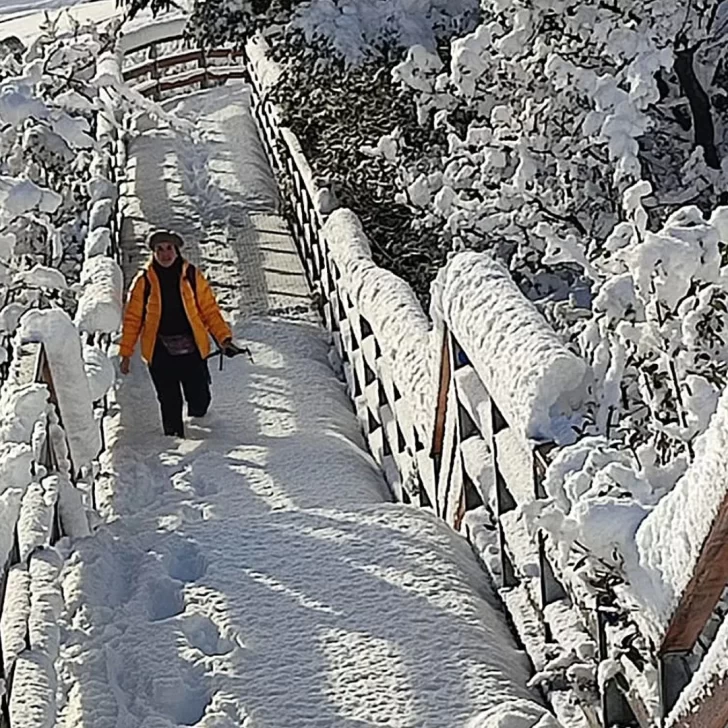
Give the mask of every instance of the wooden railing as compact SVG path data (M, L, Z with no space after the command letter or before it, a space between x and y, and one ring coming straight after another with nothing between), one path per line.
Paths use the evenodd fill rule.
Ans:
M324 220L317 207L311 174L295 137L284 127L252 60L243 55L244 67L211 72L207 58L242 58L221 48L205 53L197 49L159 58L156 44L180 39L178 34L145 46L150 60L124 70L124 78L132 81L151 74L151 80L137 87L144 94L159 97L164 91L236 77L250 80L253 114L270 164L285 183L289 221L310 287L343 366L348 388L371 451L382 468L395 499L428 507L470 537L467 514L477 507L489 511L497 538L500 561L498 577L501 596L512 615L520 609L525 623L541 625L542 638L536 638L514 618L514 629L537 668L545 666L552 647L558 643L560 627L547 616L558 611L571 613L597 645L599 660L608 657L615 604L609 589L595 597L562 578L551 554L556 547L543 532L524 542L515 518L518 506L545 498L543 483L553 445L532 443L521 439L500 412L498 392L489 392L478 377L483 394L478 408L488 412L487 418L476 417L458 382L459 371L478 376L466 351L445 326L432 441L426 442L393 377L372 326L342 282L342 276L321 232ZM691 647L706 625L724 582L726 536L723 516L717 520L694 580L683 596L663 645L640 658L655 665L662 676L659 713L655 716L623 674L609 679L601 691L598 711L586 701L579 702L583 722L596 726L650 726L663 721L691 674L685 672L685 661L673 652ZM486 489L469 472L462 444L474 437L482 440L491 454L492 491ZM724 728L700 711L701 721L681 723L684 728ZM547 689L548 698L556 707L570 700L570 690ZM187 63L198 63L197 71L163 77L159 72ZM503 453L515 449L521 453L517 468ZM536 563L536 574L526 573L523 565ZM711 563L719 552L722 564Z
M180 35L172 35L163 40L146 43L129 50L135 52L148 51L148 61L128 67L123 70L123 80L128 83L134 81L136 90L159 101L164 93L198 84L205 89L213 83L223 83L231 78L246 78L245 69L235 63L243 55L242 51L224 48L208 50L201 48L194 48L158 57L158 47L160 43L182 42L184 38ZM175 73L162 73L188 64L196 64L196 69ZM231 64L222 66L211 65L210 60L228 60Z
M7 584L13 569L22 568L29 569L31 561L39 551L46 547L55 545L67 533L59 507L60 490L54 494L53 502L49 504L50 518L47 524L46 537L43 544L25 553L21 546L18 530L18 522L22 513L22 506L15 523L12 526L14 533L13 545L7 559L0 572L0 615L4 614L4 609ZM33 475L40 466L50 475L63 474L59 469L59 459L54 448L51 427L61 420L51 372L42 344L38 349L37 359L33 381L48 386L49 400L53 407L55 418L47 416L45 422L45 438L42 454L32 461ZM3 648L0 634L0 680L5 681L5 691L0 700L0 727L5 728L12 728L10 706L13 693L13 684L17 660L22 657L24 651L33 649L34 646L30 632L30 625L26 622L23 640L24 647L12 659ZM73 484L75 475L72 471L69 475ZM6 527L10 524L2 524Z

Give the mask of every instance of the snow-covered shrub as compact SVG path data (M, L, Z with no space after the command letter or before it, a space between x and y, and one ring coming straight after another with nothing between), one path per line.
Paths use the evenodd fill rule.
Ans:
M99 171L98 158L104 143L96 140L99 115L107 109L95 79L98 58L115 43L115 36L96 27L71 24L69 31L59 31L57 24L58 18L49 18L29 47L5 56L0 67L0 196L2 203L0 214L0 301L5 349L21 313L27 309L55 303L72 312L76 306L73 284L78 278L91 207L96 218L106 220L116 198L116 190L108 175Z
M415 92L421 124L447 134L448 146L437 174L423 173L417 165L407 165L401 200L422 210L422 225L441 228L449 245L487 250L504 259L524 292L538 303L556 327L594 368L592 432L616 437L635 448L650 443L656 450L658 463L665 464L689 450L689 442L703 430L725 382L726 363L718 341L723 328L721 275L722 211L711 212L727 186L719 159L724 142L695 108L703 84L716 96L722 60L715 17L718 2L706 2L683 13L655 2L636 2L618 10L587 1L557 15L549 1L526 6L482 0L482 25L451 43L449 65L428 49L414 47L395 69L395 78ZM686 136L678 121L692 110L695 139ZM695 336L698 324L707 336ZM679 207L692 199L700 205Z

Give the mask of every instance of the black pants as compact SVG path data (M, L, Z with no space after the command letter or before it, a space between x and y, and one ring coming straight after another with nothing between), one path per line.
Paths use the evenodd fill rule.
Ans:
M184 437L182 410L183 405L182 392L187 403L189 416L201 417L206 413L211 402L210 379L207 363L198 352L175 356L171 356L160 340L156 344L150 371L160 405L164 434Z

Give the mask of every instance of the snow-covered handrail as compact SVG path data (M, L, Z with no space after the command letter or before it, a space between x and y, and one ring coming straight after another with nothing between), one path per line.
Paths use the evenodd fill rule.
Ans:
M183 38L186 21L184 14L166 19L161 19L149 24L137 27L127 32L123 32L119 44L119 48L122 54L126 56L139 51L148 49L162 43L178 40Z
M423 505L432 506L436 501L435 473L432 459L426 445L431 439L434 367L431 326L411 288L402 279L373 263L367 238L357 216L349 210L339 208L327 220L321 232L328 258L323 267L333 275L323 285L323 305L326 317L331 317L335 344L342 360L350 391L373 453L382 466L397 498L406 502L417 499Z
M41 705L46 725L55 724L54 662L57 656L58 605L62 603L58 578L64 560L54 546L63 536L82 537L90 534L83 493L72 481L76 467L94 458L99 441L89 398L82 398L78 385L86 382L80 351L80 342L68 315L59 310L33 311L25 315L15 349L20 352L22 342L41 341L35 376L28 382L27 362L15 359L0 398L0 601L0 719L7 727L39 724L29 719ZM68 348L76 348L75 369L68 369ZM77 426L84 418L87 425L83 432Z
M486 255L477 253L459 253L441 270L434 286L431 311L434 319L447 327L460 342L488 392L493 396L506 420L525 440L565 443L573 442L576 438L573 426L580 423L579 409L585 397L584 379L587 368L584 361L568 350L537 309L522 294L503 265Z
M649 613L650 626L657 630L656 640L662 654L690 651L705 627L728 581L728 392L724 392L706 431L700 438L695 460L674 487L643 520L636 534L636 544L641 568L634 571L635 587L644 604L643 609ZM644 580L638 579L644 569ZM682 546L675 549L676 542Z

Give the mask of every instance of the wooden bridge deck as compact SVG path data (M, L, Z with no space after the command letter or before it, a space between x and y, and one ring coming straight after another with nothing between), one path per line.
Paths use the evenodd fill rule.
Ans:
M222 307L233 320L255 315L311 316L310 292L296 247L285 221L278 212L279 202L276 184L257 135L249 109L249 96L244 86L228 86L188 95L183 102L167 101L164 106L173 111L177 107L181 116L194 122L194 130L189 134L162 127L149 130L132 141L129 148L129 160L121 207L124 217L122 232L123 268L128 282L149 256L145 241L149 232L158 228L175 230L185 239L184 256L199 266L212 283Z

